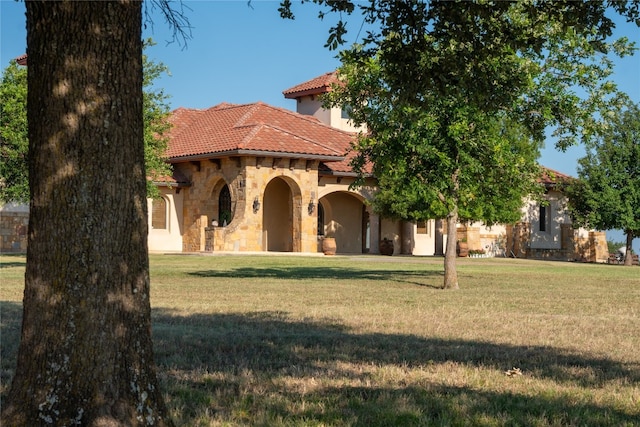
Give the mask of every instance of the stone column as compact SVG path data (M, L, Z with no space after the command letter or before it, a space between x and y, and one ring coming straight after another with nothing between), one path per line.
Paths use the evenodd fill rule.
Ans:
M197 243L199 247L199 251L205 251L206 233L205 231L207 227L208 229L208 219L207 215L201 215L198 222L199 236L199 240Z
M482 245L480 239L480 227L473 227L469 226L466 230L466 234L468 245L469 250L477 250L482 249Z
M590 253L589 262L605 262L608 258L608 247L606 241L606 232L592 231L589 234L589 239Z
M572 260L576 259L575 243L574 238L574 231L572 225L563 223L561 226L561 252L565 255L567 259Z

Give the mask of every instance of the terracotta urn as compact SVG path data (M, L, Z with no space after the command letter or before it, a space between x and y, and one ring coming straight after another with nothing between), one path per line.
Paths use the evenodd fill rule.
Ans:
M379 246L380 254L389 256L393 255L394 251L394 244L392 240L385 238L379 242Z
M329 237L325 237L322 241L322 249L324 254L327 255L335 255L337 247L335 238Z
M457 241L457 252L459 257L467 257L469 253L468 252L468 243L459 241L458 243Z

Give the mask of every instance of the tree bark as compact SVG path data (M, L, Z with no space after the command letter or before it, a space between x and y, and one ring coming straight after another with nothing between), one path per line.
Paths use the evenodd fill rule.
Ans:
M444 263L444 280L443 289L459 289L459 288L456 264L457 254L456 250L457 236L456 229L457 231L458 213L456 207L447 217L447 240Z
M62 425L109 426L170 425L156 378L151 337L147 240L147 221L143 138L141 2L123 0L115 2L27 1L28 91L30 213L22 331L15 374L2 415L2 424L9 426Z
M627 266L632 266L633 264L632 244L633 242L633 231L629 230L627 230L625 234L626 234L626 247L624 265Z

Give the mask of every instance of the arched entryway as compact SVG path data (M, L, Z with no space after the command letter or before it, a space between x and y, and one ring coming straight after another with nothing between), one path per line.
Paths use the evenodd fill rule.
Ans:
M320 200L322 214L318 218L323 224L321 232L326 236L336 238L337 253L360 253L369 252L370 244L369 232L370 234L369 218L362 199L360 195L344 191L340 191L325 195Z
M263 245L266 251L289 252L300 252L300 214L301 198L299 188L292 180L283 177L279 177L271 180L267 185L264 192L263 201Z

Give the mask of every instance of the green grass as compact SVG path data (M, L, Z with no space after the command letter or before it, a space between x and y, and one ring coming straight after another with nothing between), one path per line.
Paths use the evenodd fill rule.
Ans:
M167 404L177 425L202 426L589 426L640 426L640 268L633 267L503 259L459 259L460 291L440 291L443 275L442 258L358 256L348 257L259 256L156 256L151 256L152 306L156 358ZM3 256L0 283L2 349L1 374L3 396L12 374L19 335L24 257ZM517 367L524 375L507 376L504 371Z

